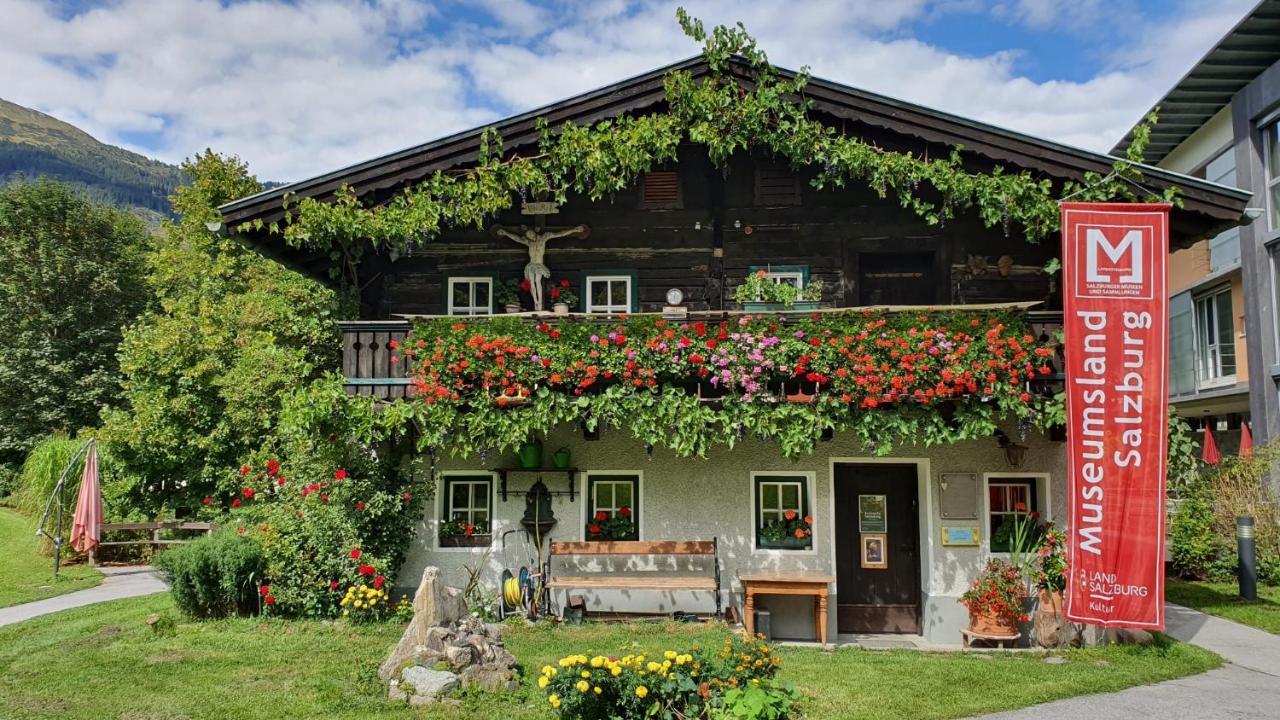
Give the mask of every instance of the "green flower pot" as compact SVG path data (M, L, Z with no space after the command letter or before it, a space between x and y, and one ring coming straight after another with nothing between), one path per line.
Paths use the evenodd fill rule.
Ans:
M818 309L820 303L817 301L797 301L792 305L789 306L783 303L752 301L746 301L742 303L744 311L750 312L773 311L812 311Z
M552 460L554 467L562 469L564 468L568 468L571 460L571 451L566 447L562 447L556 451L552 456Z

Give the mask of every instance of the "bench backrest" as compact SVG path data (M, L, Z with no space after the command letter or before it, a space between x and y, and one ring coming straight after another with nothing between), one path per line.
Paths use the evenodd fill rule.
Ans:
M550 543L550 554L556 555L716 555L716 539L708 541L682 541L670 540L648 541L630 541L554 542Z
M217 526L207 522L181 522L173 521L169 522L116 523L106 523L101 526L101 531L131 531L154 530L174 530L211 531Z

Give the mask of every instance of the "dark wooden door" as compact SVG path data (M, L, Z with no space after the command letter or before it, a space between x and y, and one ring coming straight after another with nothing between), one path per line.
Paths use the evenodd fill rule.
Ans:
M859 254L860 305L928 305L937 303L938 289L934 271L934 252L894 253L875 252Z
M837 624L840 633L920 633L920 562L917 469L914 465L867 464L863 465L836 465L835 475L837 595ZM860 519L864 519L858 496L868 496L864 507L871 508L883 497L883 532L860 532ZM878 530L875 514L869 513L862 525L863 529ZM881 533L885 538L879 549L883 556L876 556L874 542ZM869 561L864 563L864 540L872 543Z

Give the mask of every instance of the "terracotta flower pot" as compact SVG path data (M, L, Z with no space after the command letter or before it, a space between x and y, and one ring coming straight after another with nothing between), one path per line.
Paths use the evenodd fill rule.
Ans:
M1060 591L1055 591L1043 589L1038 589L1038 609L1043 612L1047 612L1059 616L1062 612L1062 599Z
M986 635L1014 635L1019 633L1016 618L986 613L971 612L969 628L973 632Z

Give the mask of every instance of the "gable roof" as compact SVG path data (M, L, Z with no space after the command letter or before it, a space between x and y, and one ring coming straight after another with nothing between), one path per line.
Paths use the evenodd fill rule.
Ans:
M282 201L286 194L323 199L345 184L360 196L399 189L441 170L477 160L482 130L491 127L498 131L508 149L538 141L537 121L544 119L553 127L569 120L582 125L659 105L665 102L664 77L672 71L687 71L697 79L711 71L700 55L537 109L318 176L273 188L220 207L225 225L232 228L249 221L273 222L283 217ZM835 118L866 124L904 137L955 146L1013 169L1027 169L1061 181L1082 179L1086 172L1110 173L1115 157L1065 145L818 78L811 78L804 92L815 109ZM1157 190L1176 185L1183 190L1184 208L1178 213L1194 220L1196 235L1239 224L1249 193L1155 167L1142 166L1146 183ZM744 82L749 82L747 61L735 57L729 69ZM794 71L777 68L783 76L794 77Z
M1159 163L1174 149L1230 102L1233 96L1269 67L1280 60L1280 0L1263 0L1194 65L1152 108L1160 108L1159 121L1152 130L1150 141L1143 159L1149 163ZM1111 152L1119 152L1131 142L1134 133L1132 128Z

